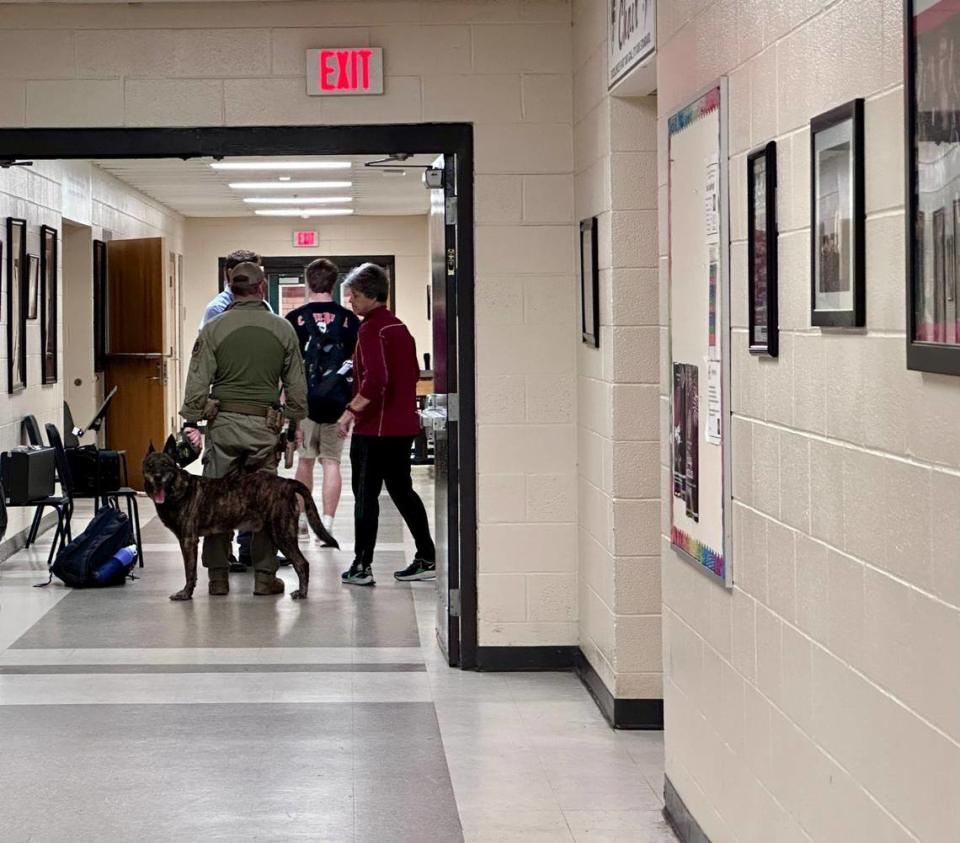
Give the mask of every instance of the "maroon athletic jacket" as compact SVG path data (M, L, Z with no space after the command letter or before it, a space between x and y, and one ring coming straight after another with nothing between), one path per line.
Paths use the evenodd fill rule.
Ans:
M420 373L416 352L415 341L405 325L385 307L378 307L367 315L360 327L354 359L354 394L368 399L371 403L356 419L353 433L370 436L415 436L421 431L416 401L416 386Z

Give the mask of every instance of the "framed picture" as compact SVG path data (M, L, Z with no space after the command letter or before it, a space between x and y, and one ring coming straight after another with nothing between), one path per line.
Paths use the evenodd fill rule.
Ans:
M41 282L41 360L42 384L56 383L58 379L58 233L56 229L48 226L41 226L40 278Z
M93 285L94 307L94 346L95 372L104 372L105 364L107 349L107 245L105 241L93 240Z
M8 393L18 393L26 388L27 371L26 364L26 333L25 290L27 267L26 236L26 221L22 219L7 218L7 349Z
M960 5L949 0L906 0L904 5L906 77L904 86L906 127L905 154L907 192L906 223L907 334L907 368L960 376L960 289L960 105Z
M36 320L38 317L38 297L40 281L39 257L32 254L28 254L27 259L27 282L25 312L25 318L28 320Z
M747 157L748 203L748 287L749 309L749 352L778 357L778 232L776 210L776 144L772 141L752 153Z
M594 217L580 222L580 272L582 341L595 348L599 348L599 282L597 228L597 219Z
M865 244L863 99L857 99L814 118L811 126L811 325L825 327L861 327L865 325Z

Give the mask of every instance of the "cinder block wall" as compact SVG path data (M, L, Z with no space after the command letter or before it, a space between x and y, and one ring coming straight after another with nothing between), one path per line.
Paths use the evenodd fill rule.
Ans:
M574 5L574 129L576 219L598 218L600 285L600 348L578 344L578 461L580 592L580 647L611 693L617 698L658 699L662 697L659 534L659 333L657 253L656 98L615 98L607 95L607 8L601 0L584 0Z
M712 841L953 841L960 838L960 803L952 796L960 783L960 418L960 379L909 372L905 367L902 4L896 0L772 3L702 2L660 3L660 139L666 138L664 119L720 74L729 74L733 322L732 441L734 465L734 590L729 594L673 555L664 536L663 566L667 775ZM829 332L809 327L809 119L856 96L866 97L866 211L867 329ZM772 139L778 142L780 253L780 359L756 359L747 353L746 152ZM668 178L665 155L660 166L661 186Z
M386 2L292 2L5 5L0 26L0 124L10 127L341 124L467 120L475 126L480 643L487 645L577 644L577 578L575 237L573 223L573 167L571 9L567 0L390 0ZM305 95L304 50L312 46L370 46L385 48L385 94L379 97L310 98Z

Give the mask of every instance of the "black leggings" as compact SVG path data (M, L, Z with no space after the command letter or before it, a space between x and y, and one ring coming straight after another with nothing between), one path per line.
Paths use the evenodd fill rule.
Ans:
M355 498L355 560L365 565L371 565L377 538L379 513L379 496L384 483L389 494L414 538L418 557L431 562L435 561L435 550L424 505L412 486L410 456L413 437L374 437L354 434L352 438L350 453L352 472L352 486Z

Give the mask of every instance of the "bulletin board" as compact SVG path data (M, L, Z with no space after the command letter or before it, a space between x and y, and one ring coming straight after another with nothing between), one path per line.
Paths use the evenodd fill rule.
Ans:
M680 556L703 572L731 587L731 542L729 394L730 374L729 321L729 237L726 87L725 77L669 118L669 211L671 457L671 544Z

